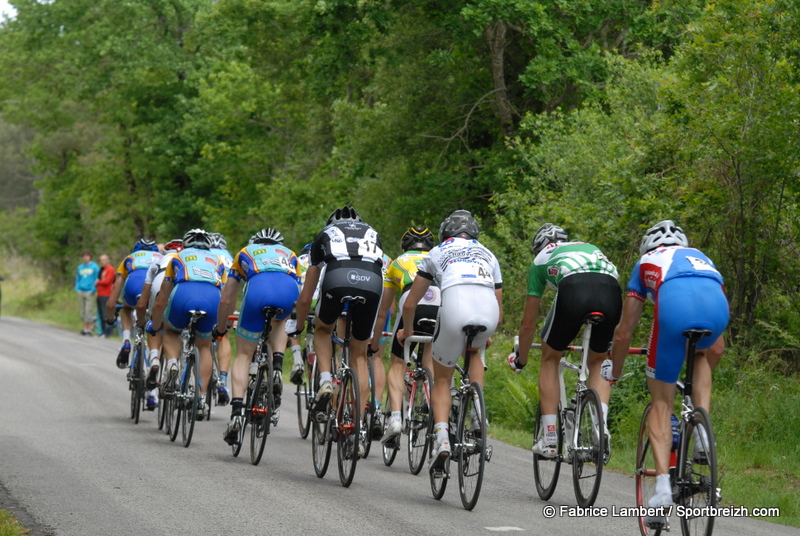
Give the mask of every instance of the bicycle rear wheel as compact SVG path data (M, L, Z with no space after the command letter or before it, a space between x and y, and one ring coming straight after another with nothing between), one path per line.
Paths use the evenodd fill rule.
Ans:
M716 443L710 419L704 408L695 408L690 417L690 424L694 431L683 441L684 447L683 455L678 458L684 460L682 484L679 484L679 492L678 502L687 508L687 515L680 517L683 536L708 536L712 534L715 518L707 507L717 507L719 500ZM688 433L688 427L684 427L684 433Z
M330 407L328 404L325 411L325 416L319 420L316 418L312 417L311 430L312 454L312 458L316 475L320 478L324 477L327 471L330 459L332 446Z
M314 377L314 371L307 361L306 350L303 349L303 358L306 375L305 373L303 377L302 383L296 387L296 395L297 417L298 426L301 438L306 439L309 433L311 425L310 405L311 395L310 397L312 380Z
M578 430L576 447L572 458L573 480L576 498L580 506L586 508L592 506L596 499L601 481L604 461L605 445L605 434L602 417L602 409L596 391L589 389L582 394L576 417L576 425Z
M130 371L131 377L129 381L129 387L131 394L131 417L134 421L134 424L139 424L142 402L144 398L144 383L143 364L144 356L141 344L136 344L133 350L133 359L132 366Z
M270 431L270 426L274 409L273 390L273 382L271 368L268 364L259 368L258 376L253 393L250 415L250 456L252 465L258 465L262 457L266 441Z
M352 369L346 368L342 371L341 386L337 403L336 423L337 443L337 458L340 480L343 486L347 487L352 483L359 455L360 427L361 423L360 412L361 405L359 394L358 380Z
M181 407L181 419L183 446L188 447L191 443L195 424L197 417L197 410L200 400L198 360L197 351L196 350L188 357L185 364L186 370L183 381L181 385L180 402Z
M364 412L360 434L364 443L364 453L363 458L367 458L371 449L373 424L375 421L375 407L374 374L372 360L367 357L369 389L368 394L369 399L364 407Z
M431 442L428 434L429 422L432 418L430 407L430 390L432 375L428 369L423 368L415 372L414 382L412 386L413 394L411 401L410 416L407 429L408 449L408 459L410 472L414 475L418 475L423 466Z
M641 509L648 507L649 500L655 492L656 482L656 472L655 463L649 436L649 419L652 405L648 403L643 413L640 425L636 458L635 479L637 507ZM657 529L647 526L644 516L638 516L638 525L642 536L657 536L661 535L661 529Z
M459 489L463 507L467 510L472 510L478 501L484 475L486 455L486 430L487 424L485 403L481 386L477 382L473 382L470 387L462 395L462 402L460 406L456 435L458 463Z
M382 456L384 464L387 466L391 466L395 460L399 447L399 443L395 438L395 441L388 444L381 443ZM387 389L387 391L382 409L383 413L382 426L382 437L386 435L386 430L390 422L390 417L391 413L390 408L390 397Z
M561 455L563 448L563 441L560 414L560 407L557 415L556 430L558 438L557 455L553 458L547 458L533 453L533 463L535 486L539 495L542 500L549 500L552 496L558 482L558 477L560 472L561 460ZM537 410L533 440L535 444L538 439L544 437L545 432L542 418L541 403Z

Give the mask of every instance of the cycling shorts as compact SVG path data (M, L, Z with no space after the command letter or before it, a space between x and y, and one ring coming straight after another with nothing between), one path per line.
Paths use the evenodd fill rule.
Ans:
M441 290L437 287L431 286L418 304L415 311L414 330L415 334L426 334L433 335L435 331L435 325L428 323L420 323L420 320L429 319L436 320L441 302ZM408 295L408 291L404 291L399 301L398 310L401 311L396 321L393 333L391 351L392 355L403 358L404 354L404 345L399 342L397 338L397 334L404 326L402 312L406 299ZM417 343L411 343L411 350L413 351Z
M500 312L494 289L483 285L462 284L449 287L442 291L442 303L439 310L436 332L432 347L434 359L445 367L454 367L458 361L465 348L466 342L466 335L462 328L469 325L480 325L485 326L486 330L478 334L473 341L472 348L482 348L497 328Z
M343 298L348 296L365 298L365 303L358 303L354 302L349 305L348 314L352 318L351 335L355 340L364 341L371 339L383 289L382 268L379 263L356 261L339 261L328 264L322 284L318 307L319 307L318 318L325 324L334 324L342 312L344 307Z
M703 337L697 344L697 350L709 349L727 327L729 316L729 306L721 286L716 280L706 277L678 277L667 281L660 286L655 301L654 319L649 346L646 372L647 376L667 383L676 383L685 359L687 339L682 335L686 329L706 329L712 332L711 337Z
M283 320L289 316L298 297L299 292L296 278L286 272L262 272L249 279L243 296L236 335L250 341L256 341L260 338L265 326L266 315L261 311L268 306L280 308L284 312L274 317L278 320Z
M141 294L147 272L147 269L139 269L129 272L125 280L121 295L123 304L132 307L136 306L138 299Z
M217 317L217 312L220 299L220 289L214 285L206 282L184 281L175 285L170 296L164 317L166 326L175 331L181 331L187 327L190 319L189 311L194 310L203 311L207 314L196 323L196 337L201 338L209 338Z
M599 312L604 315L603 321L593 326L589 345L591 350L598 353L607 352L616 327L620 319L622 307L622 299L620 287L617 279L610 275L601 273L578 273L566 277L560 282L555 299L542 328L541 338L556 351L564 351L574 341L584 324L584 319L590 313Z

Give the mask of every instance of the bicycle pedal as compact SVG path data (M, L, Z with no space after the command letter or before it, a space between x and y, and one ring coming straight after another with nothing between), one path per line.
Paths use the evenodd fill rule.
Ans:
M490 463L493 453L493 447L494 446L490 445L486 447L485 452L485 459L486 463Z

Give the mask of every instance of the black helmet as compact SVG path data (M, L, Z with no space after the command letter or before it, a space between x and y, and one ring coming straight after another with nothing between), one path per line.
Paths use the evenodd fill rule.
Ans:
M434 247L435 243L434 237L427 227L412 226L403 234L401 241L401 246L404 251L412 250L429 251Z
M550 223L546 223L537 230L532 241L532 251L534 255L538 255L544 248L551 243L565 242L568 241L568 235L562 227Z
M677 245L679 246L688 247L688 240L681 227L677 226L672 220L663 220L647 230L642 239L640 245L640 254L643 255L661 246Z
M152 251L156 252L159 251L158 246L154 240L143 238L137 241L133 247L132 252L143 251Z
M363 221L355 209L347 205L339 208L332 212L327 221L327 225L328 225L342 221L354 221L361 222Z
M282 234L272 227L262 229L252 236L250 240L250 244L284 244L284 238Z
M480 232L480 227L469 211L465 210L457 210L453 212L441 223L439 231L439 238L443 241L464 234L473 239L478 239Z
M186 232L183 238L183 244L185 248L191 248L210 249L212 246L212 239L209 233L202 229L197 228Z

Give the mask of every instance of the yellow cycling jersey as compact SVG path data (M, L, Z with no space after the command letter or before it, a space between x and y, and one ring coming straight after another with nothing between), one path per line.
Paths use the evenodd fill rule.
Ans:
M420 263L424 257L428 256L428 252L410 250L402 254L390 263L388 267L385 271L384 280L384 288L390 288L402 293L409 288L415 277Z

